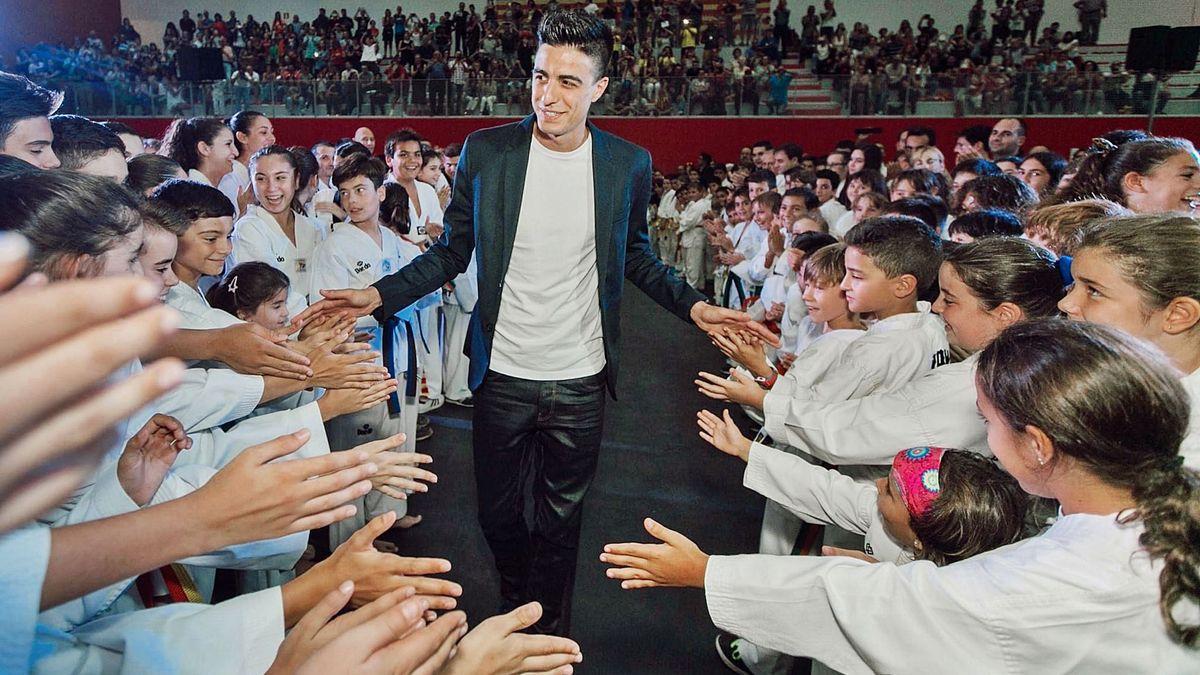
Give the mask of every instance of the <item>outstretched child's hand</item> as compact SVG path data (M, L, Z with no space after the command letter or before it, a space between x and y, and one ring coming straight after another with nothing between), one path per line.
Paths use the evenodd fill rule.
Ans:
M699 379L694 381L701 393L713 399L747 405L762 409L765 396L765 391L751 378L737 369L730 369L730 377L726 378L706 372L699 372Z
M748 462L751 445L751 441L742 434L731 418L728 410L723 410L721 418L705 409L697 413L697 422L700 428L700 437L720 451Z
M771 374L770 366L766 359L764 344L752 334L738 331L727 335L715 332L709 334L710 339L714 345L727 357L747 368L756 376L767 377Z
M645 518L644 523L645 530L663 543L659 544L626 543L606 545L599 559L616 567L607 570L607 577L621 580L622 589L635 589L659 587L688 587L703 588L707 564L709 556L702 551L688 538L657 523L649 518Z

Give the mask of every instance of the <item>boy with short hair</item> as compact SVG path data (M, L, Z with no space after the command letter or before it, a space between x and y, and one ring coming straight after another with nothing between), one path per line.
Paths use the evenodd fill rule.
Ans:
M365 288L411 262L398 235L383 225L380 210L385 194L384 184L388 169L382 160L356 153L342 160L334 170L332 181L348 217L315 250L310 278L309 298L312 303L321 299L321 288ZM397 381L397 391L387 401L366 410L329 421L325 427L332 450L346 450L374 439L380 439L403 432L407 440L397 451L414 452L417 420L416 362L412 307L388 318L383 327L369 315L358 319L357 330L371 333L371 347L383 353L383 362ZM406 517L407 503L373 491L363 498L355 517L330 525L330 547L336 547L372 518L390 510L397 512L396 528L412 526L418 519Z
M112 179L123 184L128 174L124 143L118 135L101 124L82 116L64 114L50 117L53 139L52 148L60 163L60 168Z
M41 169L54 169L59 167L59 161L52 147L54 136L48 117L57 111L63 100L62 93L44 88L19 75L0 71L0 154L12 156L30 163Z

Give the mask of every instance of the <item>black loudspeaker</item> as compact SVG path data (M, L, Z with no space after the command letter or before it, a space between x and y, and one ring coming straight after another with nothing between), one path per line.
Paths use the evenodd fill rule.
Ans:
M1170 71L1190 71L1195 69L1197 64L1197 56L1200 51L1200 26L1189 26L1170 29L1169 46L1167 50L1167 60L1166 69Z
M178 49L177 56L178 77L182 81L212 81L225 79L225 73L220 51L216 48L198 48L185 46Z
M1127 47L1125 70L1139 72L1165 69L1167 62L1167 53L1168 41L1171 30L1168 25L1139 27L1131 29Z

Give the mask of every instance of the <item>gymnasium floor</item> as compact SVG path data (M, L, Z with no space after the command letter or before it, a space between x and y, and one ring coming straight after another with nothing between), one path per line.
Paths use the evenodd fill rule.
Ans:
M699 438L693 416L699 408L720 409L698 393L692 383L697 371L723 368L723 358L699 331L662 310L632 285L626 284L623 302L622 371L617 389L620 400L609 401L598 473L587 498L576 582L572 637L581 643L585 659L576 673L726 673L712 646L715 632L707 613L702 591L674 589L625 591L606 577L598 556L604 543L649 540L640 523L646 515L691 537L708 553L755 553L763 500L741 487L742 462L720 453ZM425 515L422 523L411 530L388 535L406 555L446 557L455 567L448 576L465 587L461 603L473 625L496 612L499 603L498 586L487 545L477 527L470 439L470 410L448 404L432 413L435 435L418 448L433 457L439 483L427 494L414 498L409 512ZM738 413L744 432L751 427Z

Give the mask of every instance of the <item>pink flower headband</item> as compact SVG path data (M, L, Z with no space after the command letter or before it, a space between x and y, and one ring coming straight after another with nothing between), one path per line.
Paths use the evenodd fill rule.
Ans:
M895 475L896 484L907 509L912 516L919 517L924 515L940 494L940 482L939 475L940 463L946 449L939 447L916 447L898 452L892 461L892 469Z

